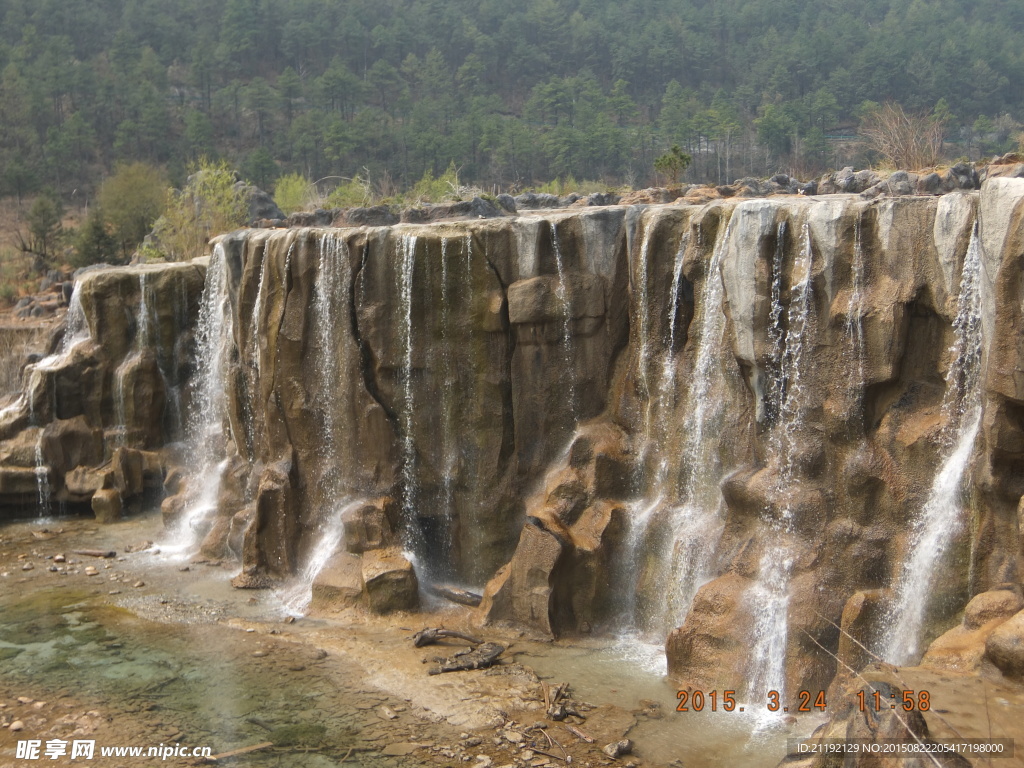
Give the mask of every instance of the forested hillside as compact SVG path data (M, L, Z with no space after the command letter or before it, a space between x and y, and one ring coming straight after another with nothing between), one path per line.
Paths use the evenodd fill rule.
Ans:
M123 0L0 0L0 193L20 196L50 187L63 198L90 193L119 161L140 160L167 168L170 180L179 183L189 162L201 156L224 158L257 184L270 187L277 176L295 171L310 179L358 174L407 186L428 173L440 174L454 161L462 180L486 186L523 187L566 175L636 185L653 180L653 160L675 143L694 158L687 179L718 182L785 169L809 174L856 157L851 139L869 102L893 101L944 120L948 154L974 157L1013 145L1024 110L1024 3L1001 0L562 0Z

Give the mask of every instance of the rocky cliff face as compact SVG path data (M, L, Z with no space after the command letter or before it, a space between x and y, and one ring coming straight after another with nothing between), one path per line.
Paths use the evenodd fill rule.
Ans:
M973 594L1019 590L1024 400L1021 336L1024 180L990 178L981 190L926 197L783 196L692 205L613 206L436 224L242 231L219 239L207 268L191 265L95 273L77 291L90 333L28 371L26 395L0 419L7 466L28 501L46 479L70 500L124 482L89 471L121 445L147 450L180 438L188 445L184 470L169 473L163 511L167 522L208 557L241 556L240 586L264 586L298 576L317 582L313 598L385 611L414 605L418 581L487 584L479 618L527 625L546 635L629 628L666 643L671 676L702 689L747 687L746 695L826 687L836 671L841 626L884 657L903 662L952 625Z
M0 411L0 517L46 515L89 505L102 519L117 519L123 504L138 504L147 490L159 493L165 460L157 451L182 438L182 424L194 363L192 334L203 284L204 267L196 263L152 267L105 269L87 272L78 280L62 333L54 338L48 354L28 364L21 373L22 391Z

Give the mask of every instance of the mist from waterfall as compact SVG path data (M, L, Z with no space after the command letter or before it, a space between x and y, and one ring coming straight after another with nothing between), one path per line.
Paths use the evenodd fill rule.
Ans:
M964 479L971 460L982 417L981 365L984 341L982 330L982 249L976 222L964 260L954 323L955 342L950 350L951 358L941 410L945 423L941 438L941 460L927 500L913 523L908 553L895 589L895 596L884 644L883 656L888 662L903 665L916 662L920 656L919 644L933 586L950 546L963 527Z

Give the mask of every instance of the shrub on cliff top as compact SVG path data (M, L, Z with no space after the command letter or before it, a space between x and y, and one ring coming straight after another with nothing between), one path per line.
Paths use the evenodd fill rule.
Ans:
M158 249L172 260L186 260L202 255L211 236L234 230L244 225L247 217L247 202L244 192L235 186L236 175L225 162L212 163L204 159L190 167L190 174L183 190L168 190L165 212L154 228L154 238Z

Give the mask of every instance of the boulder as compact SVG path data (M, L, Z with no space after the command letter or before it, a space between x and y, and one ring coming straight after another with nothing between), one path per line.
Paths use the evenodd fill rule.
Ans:
M480 612L485 622L507 621L534 628L547 636L554 636L551 618L551 598L554 587L553 574L564 548L558 537L534 524L528 524L523 527L514 557L486 586Z
M397 521L398 510L396 501L390 497L381 497L374 500L351 505L341 514L344 528L344 544L347 551L354 554L361 554L366 551L390 546L395 543L393 521Z
M77 467L65 476L65 487L73 499L77 498L82 500L91 499L94 493L99 490L114 487L114 472L108 464L98 468L81 466Z
M1004 621L1010 618L1024 608L1024 600L1018 591L1011 589L999 589L981 593L972 598L966 607L964 613L964 626L969 630L978 629L992 621L997 620Z
M985 658L1001 671L1007 677L1017 679L1024 678L1024 611L1021 611L994 630L985 643Z
M337 552L327 562L313 581L312 590L311 609L316 612L332 612L357 606L362 602L364 589L362 559L358 555L347 552ZM378 593L382 586L377 584L374 588Z
M140 451L124 447L120 447L115 450L111 460L114 484L123 498L137 496L143 493L145 485L144 479L145 465L145 460L143 455Z
M42 453L45 463L52 467L55 473L62 478L68 472L79 466L95 466L102 462L104 453L102 429L91 427L83 415L70 419L53 421L44 428L42 438Z
M361 572L364 588L364 601L367 608L373 613L384 614L402 610L413 610L419 606L417 575L411 563L396 546L365 552L362 557Z
M0 466L0 496L19 497L34 497L38 494L39 478L38 472L42 472L45 478L50 478L50 470L46 466L39 469L24 467Z
M122 511L121 497L116 489L110 488L96 490L91 500L91 506L97 521L101 523L112 523L121 519Z

